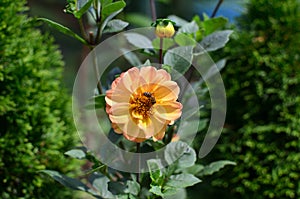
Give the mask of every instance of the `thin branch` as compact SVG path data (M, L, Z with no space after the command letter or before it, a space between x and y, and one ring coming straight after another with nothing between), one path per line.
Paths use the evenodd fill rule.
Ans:
M221 5L223 2L223 0L219 0L219 1L216 6L211 16L211 18L214 18Z
M78 18L78 21L81 33L84 39L88 42L88 38L85 30L85 28L81 17L79 20Z
M150 0L151 13L152 17L152 21L156 21L157 18L155 4L155 0Z

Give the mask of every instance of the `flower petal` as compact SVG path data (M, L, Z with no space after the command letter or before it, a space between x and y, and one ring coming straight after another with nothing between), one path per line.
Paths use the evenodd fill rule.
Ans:
M182 112L181 111L182 107L181 103L177 102L166 102L168 103L161 104L157 104L155 107L155 113L154 113L156 117L167 120L173 121L179 118L180 117Z
M165 81L167 82L163 82L163 84L156 88L153 92L156 99L156 101L176 101L178 97L180 89L179 88L176 82L172 81Z

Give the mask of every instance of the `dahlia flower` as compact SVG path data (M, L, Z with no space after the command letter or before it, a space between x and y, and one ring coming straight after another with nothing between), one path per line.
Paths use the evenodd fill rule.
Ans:
M158 70L151 66L139 68L134 67L123 73L112 82L111 89L106 92L106 110L115 132L123 135L127 139L134 142L142 142L152 137L154 141L160 140L164 137L167 126L173 124L175 120L181 116L181 111L182 107L181 103L177 102L178 95L180 90L176 82L172 81L169 73L162 69Z

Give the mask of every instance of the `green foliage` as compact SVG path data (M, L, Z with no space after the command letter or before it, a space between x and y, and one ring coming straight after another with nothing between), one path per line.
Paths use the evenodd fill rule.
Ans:
M300 143L300 72L300 50L299 46L300 38L300 6L299 1L293 0L278 1L274 0L251 0L247 7L247 12L239 20L239 25L242 29L235 37L226 50L230 58L223 77L227 89L228 105L227 123L229 128L222 138L222 142L218 147L217 153L228 159L235 161L237 165L232 172L228 173L224 180L218 179L214 183L224 186L231 192L236 194L236 198L300 198L300 169L299 165L300 157L299 149Z
M76 39L82 43L84 44L88 44L87 43L82 37L75 33L73 31L66 27L51 20L44 18L39 18L39 20L41 20L45 22L54 28L62 33L63 33Z
M183 188L189 187L201 182L200 177L211 175L227 165L236 165L233 162L225 160L217 161L205 166L199 164L195 164L196 158L195 150L183 142L179 141L177 142L173 142L166 146L166 149L164 155L164 160L158 159L152 159L147 161L149 172L149 180L147 175L142 175L141 181L137 183L135 176L128 176L128 174L118 171L118 176L124 176L120 179L116 179L111 171L104 165L100 163L94 155L83 147L70 150L65 153L74 158L82 160L89 160L93 165L91 169L87 172L90 176L87 183L81 180L69 177L53 170L43 170L42 172L48 175L61 184L71 189L83 191L97 198L155 198L158 196L165 198L179 196L186 193ZM170 164L168 167L163 168L162 161L165 161ZM148 189L143 189L140 187L145 187Z
M1 125L0 132L0 198L60 198L71 197L66 191L55 185L37 171L47 168L57 170L66 173L75 168L71 161L65 159L63 152L75 144L76 138L72 124L72 117L68 108L69 104L69 99L65 90L61 88L62 68L63 64L61 54L53 44L53 39L48 35L43 35L33 27L36 25L35 21L27 17L24 13L27 9L24 5L25 1L17 1L5 0L0 2L0 94L0 121Z
M203 129L208 122L204 119L199 123L199 108L194 109L191 104L186 106L182 116L189 120L182 123L186 128L181 133L178 129L178 122L168 128L165 136L162 140L155 142L150 139L137 145L116 134L111 128L107 133L111 141L126 151L133 151L137 150L141 153L160 149L166 146L163 156L156 159L147 160L147 164L149 173L133 174L115 170L102 163L89 151L83 147L70 150L64 153L73 158L90 162L91 168L84 174L88 178L78 179L72 178L53 170L43 170L44 173L63 185L74 190L83 191L97 198L136 198L140 199L147 198L181 198L187 196L185 188L193 186L201 181L198 177L213 174L227 165L234 165L232 161L222 161L214 162L206 166L196 163L197 158L195 149L183 141L188 139L195 131ZM227 21L223 18L210 19L206 15L203 21L196 17L190 23L175 16L171 16L178 22L179 29L174 38L154 38L147 34L128 32L124 35L129 44L139 48L139 52L132 52L126 47L120 47L126 61L135 66L150 65L153 58L159 57L161 63L175 79L183 76L189 71L193 73L192 63L200 63L207 68L211 67L205 57L205 51L215 51L225 46L228 41L232 31L216 31L222 28ZM124 1L96 0L92 5L89 0L81 7L75 4L73 0L69 0L66 12L74 15L78 20L84 42L81 42L92 49L98 44L103 33L112 33L121 31L129 24L120 20L111 19L121 12L125 5ZM102 92L102 87L99 81L97 96L90 99L86 106L87 109L91 108L101 109L105 107L105 96ZM89 25L93 27L87 38L82 19L83 14L90 15L93 22ZM72 32L58 24L49 20L42 19L64 33L78 39ZM218 69L210 71L208 75L213 75L226 64L222 59L218 65ZM200 91L203 80L192 82L196 89ZM183 96L182 103L192 95L190 90ZM101 158L111 154L101 151ZM161 19L162 23L169 23L169 19ZM175 141L178 136L182 141ZM196 44L201 41L202 47ZM86 8L90 7L91 13ZM164 167L163 163L169 165Z

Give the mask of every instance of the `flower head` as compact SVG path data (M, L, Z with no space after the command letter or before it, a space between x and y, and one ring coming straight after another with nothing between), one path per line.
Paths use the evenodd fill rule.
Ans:
M158 19L152 24L155 28L156 26L155 33L156 35L161 38L169 38L173 36L175 32L174 25L176 23L168 19Z
M123 73L112 83L111 89L107 91L105 101L106 99L106 110L112 123L112 126L117 133L123 134L126 139L136 142L142 142L152 137L154 141L161 140L164 136L167 125L171 124L181 116L182 105L177 100L179 92L179 88L176 82L172 81L169 73L162 69L158 70L151 66L139 68L134 67Z

